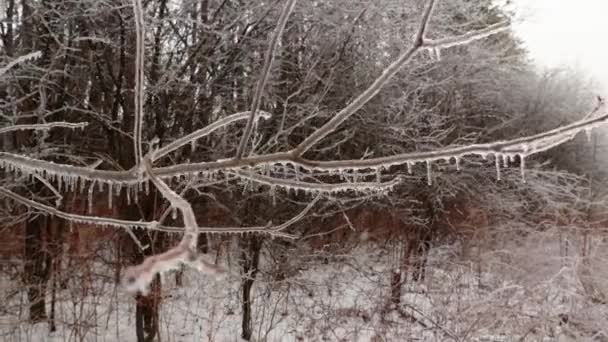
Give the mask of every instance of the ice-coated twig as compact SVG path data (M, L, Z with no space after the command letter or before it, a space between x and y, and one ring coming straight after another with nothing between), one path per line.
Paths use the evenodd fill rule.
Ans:
M423 47L430 49L438 49L447 48L455 46L469 44L473 42L505 31L510 28L509 22L501 22L482 29L465 33L461 35L434 40L425 38L423 42Z
M25 55L20 56L13 60L3 67L0 68L0 76L4 75L6 72L15 66L21 63L23 63L29 61L29 60L38 58L42 55L40 51L34 51L36 52L32 52Z
M76 223L89 224L104 227L109 227L127 229L139 228L142 229L160 231L170 233L183 233L184 227L179 227L159 225L157 221L134 221L102 217L91 216L68 213L47 205L28 199L0 186L0 194L1 194L27 207L36 209L44 213L65 219ZM278 237L291 239L295 239L296 236L282 232L288 225L287 222L279 226L229 227L197 227L199 233L214 234L243 234L248 233L267 234L273 237Z
M56 206L59 206L63 200L63 197L59 191L54 187L46 180L42 177L38 175L34 174L33 176L37 179L51 191L57 197L56 202Z
M263 92L269 77L271 69L274 59L274 55L278 46L288 19L295 6L297 0L288 0L280 15L279 20L271 39L270 43L266 52L262 73L258 82L252 102L250 111L250 115L238 146L235 158L239 159L242 157L244 150L253 130L256 113L259 108Z
M89 167L83 167L31 158L20 155L7 152L0 152L0 168L10 170L19 170L25 174L32 174L36 173L48 179L57 178L76 179L92 181L111 184L134 184L139 182L139 180L132 171L114 171L90 169Z
M151 156L152 163L153 162L183 146L190 144L195 141L210 134L218 129L222 128L234 122L245 119L250 118L250 111L246 111L244 112L239 112L218 120L201 129L198 130L178 139L159 149L153 152ZM256 115L256 120L260 118L267 120L271 117L270 113L263 111L259 111Z
M53 128L62 128L75 129L87 127L88 123L84 122L77 123L63 122L49 122L51 123L35 124L22 124L9 126L0 128L0 134L16 131L27 130L49 130Z
M143 120L144 90L143 86L145 81L144 72L145 64L144 60L145 54L145 23L142 3L141 0L133 0L132 3L133 7L136 32L136 45L135 68L135 80L134 99L135 103L134 110L134 148L136 163L139 165L143 157L142 148L142 140Z
M263 175L249 171L243 170L237 170L230 172L240 177L262 184L272 187L278 187L290 190L301 190L310 193L336 193L350 191L368 192L373 191L384 192L392 190L400 182L400 178L396 178L390 181L384 182L351 182L353 183L344 182L332 184L328 183L313 183L287 179L277 178Z

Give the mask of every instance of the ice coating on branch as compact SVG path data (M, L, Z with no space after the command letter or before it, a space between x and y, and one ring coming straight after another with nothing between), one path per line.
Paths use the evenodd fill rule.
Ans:
M378 182L342 182L334 184L322 183L313 183L280 178L270 177L250 171L242 170L233 170L234 174L248 181L256 182L271 187L279 187L287 191L298 190L308 194L325 193L337 193L350 191L367 192L381 192L390 191L400 181L399 177L387 182L376 183ZM339 172L344 178L347 174L341 169Z
M41 51L36 51L18 57L13 60L3 67L0 67L0 76L4 75L6 72L15 66L21 63L24 63L30 60L39 58L42 54Z

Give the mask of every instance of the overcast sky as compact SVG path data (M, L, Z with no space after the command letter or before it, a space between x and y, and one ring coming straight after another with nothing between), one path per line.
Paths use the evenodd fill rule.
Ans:
M608 0L514 0L517 17L515 28L518 33L524 40L533 57L540 65L553 66L567 65L582 69L592 75L603 85L605 94L608 89Z

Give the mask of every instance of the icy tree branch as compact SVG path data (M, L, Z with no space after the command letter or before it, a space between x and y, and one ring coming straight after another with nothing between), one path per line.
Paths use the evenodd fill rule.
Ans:
M169 233L184 233L184 227L165 226L158 224L158 221L134 221L110 218L67 213L56 208L28 199L0 186L0 194L1 194L23 205L57 217L77 223L96 225L102 227L107 227L127 229L139 228L141 229L161 231ZM248 233L265 234L275 237L294 239L297 237L282 231L292 224L295 218L289 221L277 226L273 226L269 225L265 226L241 227L197 227L198 233L213 234L244 234ZM298 217L307 213L307 211L303 211Z
M432 40L425 38L423 41L423 47L428 48L449 48L455 46L461 45L465 45L473 42L499 33L508 30L510 26L509 22L501 22L480 30L468 32L459 36L444 38L436 40Z
M151 158L152 162L157 160L183 146L195 143L195 141L212 133L217 130L226 126L234 122L249 118L251 118L251 111L246 111L233 114L227 117L218 120L201 129L198 130L178 139L152 153ZM262 118L268 120L271 116L271 114L267 112L262 111L255 114L255 120Z
M274 56L286 25L288 19L295 6L297 0L289 0L282 11L276 28L273 34L269 45L267 49L261 76L257 85L250 111L250 115L238 147L235 158L239 159L242 157L244 150L253 130L256 113L259 108L263 92L269 77L272 65L274 60Z
M80 128L81 129L87 126L89 124L85 122L78 123L60 122L49 122L51 123L37 124L23 124L4 127L0 128L0 134L4 134L10 132L25 130L49 130L53 128L61 128L76 129Z
M313 183L272 177L263 175L248 171L240 170L236 170L232 172L242 178L272 187L277 187L292 190L301 190L310 193L336 193L348 191L369 192L378 192L383 193L392 190L400 181L399 177L387 182L351 182L353 183L344 182L332 184L322 183Z
M145 55L145 23L142 3L141 0L133 0L133 5L136 33L136 48L135 67L134 112L134 155L136 159L136 164L139 165L143 157L142 148L143 113L144 97L144 92L143 87L145 80L144 69L145 71L145 63L144 59Z
M31 53L30 53L19 57L10 62L6 65L4 67L0 68L0 76L4 75L4 74L17 65L21 63L27 62L27 61L38 58L42 55L40 51L36 51Z
M200 173L239 169L246 167L281 164L291 164L298 165L305 169L312 169L320 171L332 171L383 168L388 168L393 165L401 165L426 161L447 160L451 158L460 158L466 155L485 155L496 154L506 156L529 155L544 151L567 141L581 132L590 130L604 124L608 121L608 113L591 118L577 121L569 125L558 128L539 134L506 141L445 148L435 151L408 153L378 158L357 160L319 161L311 160L295 157L289 152L283 152L249 157L241 159L229 159L198 163L180 164L164 167L152 168L153 173L161 179L186 175L196 175ZM65 178L65 182L71 182L87 180L111 184L136 184L146 179L138 179L134 171L115 171L93 170L88 168L50 162L26 157L6 152L0 152L0 167L13 171L18 170L26 174L36 173L50 179Z

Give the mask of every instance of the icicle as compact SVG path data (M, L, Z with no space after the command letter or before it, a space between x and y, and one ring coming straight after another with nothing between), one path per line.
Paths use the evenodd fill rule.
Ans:
M59 192L62 192L62 185L63 175L58 175L57 179L58 189Z
M146 180L144 183L144 186L146 195L149 195L150 191L150 182Z
M130 186L127 186L126 191L127 201L127 205L130 205L131 203L130 193L131 191Z
M526 183L525 174L525 156L522 154L519 155L520 159L520 171L522 179L523 182Z
M505 168L509 166L508 162L509 158L510 157L506 154L504 154L502 155L503 165Z
M273 184L270 188L270 192L272 199L272 203L273 207L276 207L276 190L274 185Z
M177 218L177 209L173 207L171 213L173 221L174 220L178 219Z
M191 141L191 151L193 154L196 149L196 141L195 139Z
M299 181L300 179L300 174L299 167L298 165L294 165L295 179Z
M112 183L109 183L108 186L108 208L111 209L112 209L112 202L114 194L113 195L113 190Z
M376 179L378 183L381 183L381 168L376 168Z
M427 167L427 183L429 186L432 185L432 172L431 168L432 166L430 161L428 160L426 161Z
M409 174L412 174L412 163L408 161L407 164L407 169Z
M91 214L92 212L93 194L95 185L95 181L92 181L88 191L88 213Z
M500 164L500 156L499 154L495 154L495 164L496 168L497 180L501 181Z
M592 129L590 128L585 128L585 133L587 137L587 141L590 143L591 143L592 137Z
M460 171L460 157L458 156L453 157L455 158L455 163L457 171Z

